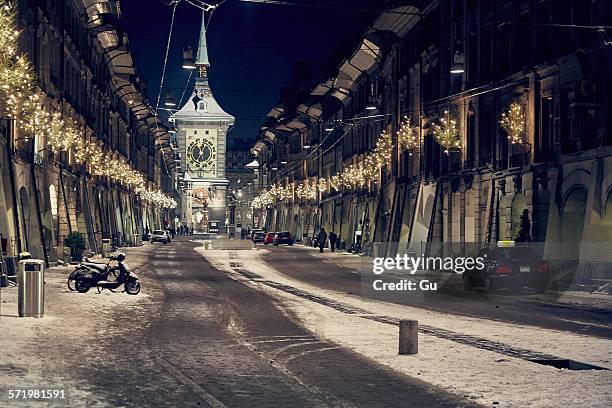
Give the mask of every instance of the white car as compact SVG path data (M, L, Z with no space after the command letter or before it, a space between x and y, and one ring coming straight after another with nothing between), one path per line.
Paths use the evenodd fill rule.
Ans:
M167 232L163 230L154 230L151 235L151 242L161 242L165 244L169 243L170 241L169 236Z

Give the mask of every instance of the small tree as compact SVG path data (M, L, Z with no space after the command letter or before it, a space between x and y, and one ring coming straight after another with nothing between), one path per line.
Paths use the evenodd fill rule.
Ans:
M80 261L82 258L82 254L85 248L85 240L82 233L75 232L71 232L67 234L64 240L64 245L70 248L71 252L71 256L74 261Z

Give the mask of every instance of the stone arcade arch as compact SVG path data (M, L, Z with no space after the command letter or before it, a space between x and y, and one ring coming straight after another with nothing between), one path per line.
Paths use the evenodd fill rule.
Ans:
M604 204L604 210L602 220L603 229L604 235L602 239L608 242L612 241L612 188L610 188L606 197Z
M522 214L525 209L528 209L528 204L525 195L521 193L517 193L514 197L512 202L511 211L511 237L516 238L520 229L521 219ZM533 217L530 210L529 217L531 222L533 221Z
M560 237L562 242L563 254L563 258L568 261L577 261L579 258L579 246L582 238L584 227L586 208L588 193L587 189L583 185L573 187L569 190L563 203L561 214L561 222Z

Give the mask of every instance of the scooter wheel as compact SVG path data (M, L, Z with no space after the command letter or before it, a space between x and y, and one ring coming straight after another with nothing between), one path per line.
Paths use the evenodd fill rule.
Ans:
M67 280L67 285L69 289L69 290L74 291L76 290L75 283L75 279L71 276L69 276Z
M140 291L140 283L137 281L130 281L125 283L125 289L127 293L131 295L135 295L139 293Z
M76 290L80 293L84 293L88 292L91 287L87 282L81 279L75 281L75 286Z

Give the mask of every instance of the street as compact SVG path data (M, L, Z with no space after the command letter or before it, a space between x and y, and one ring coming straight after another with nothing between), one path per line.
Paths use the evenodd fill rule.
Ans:
M293 317L267 296L229 278L213 267L193 250L203 243L182 238L168 245L152 244L127 251L128 260L142 280L143 289L140 295L131 297L123 293L69 292L65 284L65 274L49 273L47 285L48 297L47 315L39 321L18 321L10 311L11 302L3 304L1 326L4 333L22 334L19 341L10 334L2 336L0 346L11 358L1 364L0 377L7 388L65 388L71 406L342 406L468 406L470 401L418 380L394 372L324 339L300 326ZM32 330L29 336L21 331L10 331L11 326L21 324L24 331ZM39 406L28 400L10 402L23 406Z
M371 291L363 291L362 281L363 267L362 263L343 259L348 257L338 252L331 254L328 249L322 256L316 250L296 251L292 248L280 246L271 249L263 255L263 261L290 277L325 289L336 290L372 298L381 298L396 303L420 307L437 311L532 326L577 333L608 339L612 339L612 301L606 296L591 296L591 301L585 302L583 297L574 298L572 303L559 297L559 293L551 291L543 295L505 294L488 295L476 292L466 292L461 285L460 279L454 279L460 284L448 285L442 290L430 293L424 298L415 296L387 299L390 297Z

